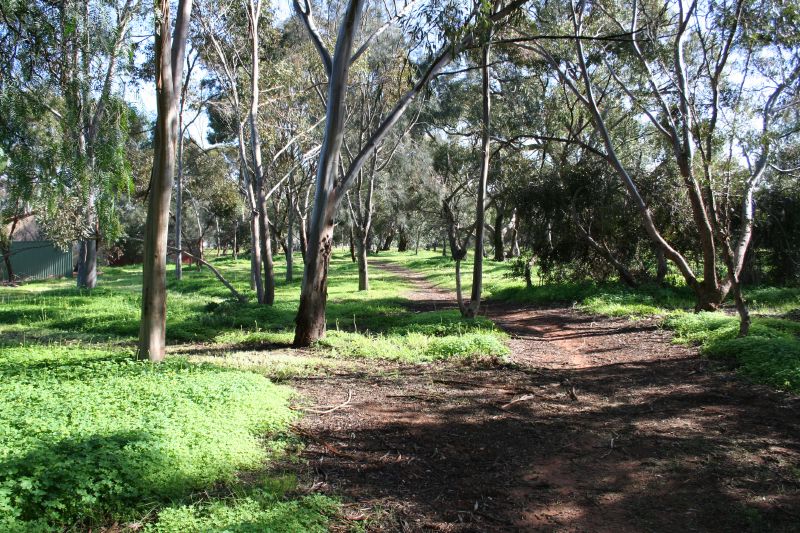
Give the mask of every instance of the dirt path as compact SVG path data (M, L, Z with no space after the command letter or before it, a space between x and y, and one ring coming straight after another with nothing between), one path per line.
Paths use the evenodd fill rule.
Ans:
M305 454L315 489L342 495L348 502L347 518L377 531L800 531L800 400L750 384L698 357L694 349L671 345L669 335L651 322L633 322L589 316L568 308L539 309L490 302L486 313L512 335L510 363L482 367L447 364L400 367L377 367L370 371L295 381L291 383L318 404L335 404L353 391L350 405L329 414L305 416L298 429L308 442ZM412 305L419 308L450 306L450 296L399 266L379 266L413 281Z

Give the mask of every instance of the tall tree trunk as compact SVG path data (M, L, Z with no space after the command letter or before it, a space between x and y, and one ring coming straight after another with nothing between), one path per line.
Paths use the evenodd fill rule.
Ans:
M490 127L491 109L489 59L491 32L489 30L482 52L482 97L483 101L482 112L482 151L480 181L478 189L476 209L475 238L475 246L472 289L470 301L465 316L474 317L478 314L482 292L482 272L484 252L485 212L485 201L488 179L490 156Z
M182 73L183 56L192 0L179 0L174 42L170 35L170 17L168 0L158 0L156 7L159 12L156 17L155 46L157 105L157 114L154 163L151 181L145 236L143 264L142 309L139 338L139 356L155 362L163 360L165 353L166 319L166 269L169 214L175 167L177 133L177 100L176 95Z
M274 267L274 263L272 251L272 240L267 210L266 199L262 204L260 216L260 222L262 255L264 278L264 292L263 303L270 306L274 304L275 288Z
M181 134L178 139L177 156L176 196L175 203L175 246L176 250L175 257L175 276L177 280L182 280L182 274L183 249L182 238L183 202L183 137ZM183 103L182 101L178 121L178 131L182 132Z
M267 205L265 176L262 161L260 136L257 123L260 90L259 77L259 57L260 50L258 30L261 10L261 0L250 0L249 4L248 15L250 37L251 69L251 97L248 118L250 130L250 153L253 166L254 180L258 200L257 204L259 221L261 257L263 263L264 283L263 295L259 302L271 306L274 302L274 268Z
M325 129L317 172L316 189L308 236L308 246L299 309L295 320L296 324L294 346L308 346L325 335L325 316L327 296L327 276L332 247L333 225L337 206L336 183L343 135L347 81L356 31L360 24L364 0L351 0L345 10L330 68Z

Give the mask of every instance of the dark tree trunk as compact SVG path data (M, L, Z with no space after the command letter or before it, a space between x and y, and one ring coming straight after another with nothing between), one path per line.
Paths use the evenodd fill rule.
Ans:
M92 289L96 287L97 279L96 273L97 255L97 240L90 238L79 242L79 256L77 278L77 283L79 288L88 289Z
M266 212L266 201L263 201L260 215L261 245L264 279L264 297L262 303L270 306L274 304L275 288L274 267L274 263L272 251L272 241L268 216Z
M357 257L355 251L355 243L354 230L351 225L349 235L349 249L351 260L353 263L357 262Z
M383 243L379 248L380 251L389 251L392 243L394 239L396 231L393 227L389 233L386 237Z
M14 278L13 267L11 261L10 241L7 245L2 246L2 251L3 259L5 266L6 274L6 278L9 283L13 282Z
M656 281L659 285L663 285L665 281L666 276L668 272L668 266L664 252L660 247L656 247L655 252L657 264L656 269Z
M534 261L533 257L525 263L525 268L524 273L526 285L527 290L533 288L532 277L532 272Z
M494 241L494 260L501 262L505 260L505 254L503 238L503 232L504 214L501 208L497 208L495 218L495 223L493 239Z
M408 235L405 228L401 228L398 238L398 252L405 252L408 250L409 240Z
M359 239L357 242L359 278L359 284L358 291L369 291L369 281L368 264L367 247L365 239Z
M324 336L326 328L326 321L325 317L327 297L327 277L332 247L332 240L333 228L332 219L328 219L319 232L319 239L309 244L299 307L295 321L296 326L293 344L297 346L309 346Z

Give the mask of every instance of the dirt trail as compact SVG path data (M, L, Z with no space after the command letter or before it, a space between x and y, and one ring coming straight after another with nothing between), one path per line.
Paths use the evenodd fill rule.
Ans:
M485 312L512 335L510 363L472 364L447 363L423 366L379 366L363 371L320 378L298 379L291 383L318 404L332 404L352 391L353 399L347 407L325 415L307 415L298 428L309 444L305 454L315 490L329 491L349 499L347 520L365 521L370 531L798 531L800 522L800 400L752 385L698 357L696 350L670 344L670 335L651 321L632 322L586 315L569 308L537 308L489 302ZM378 266L414 282L410 305L421 310L452 305L452 296L398 266L380 262Z

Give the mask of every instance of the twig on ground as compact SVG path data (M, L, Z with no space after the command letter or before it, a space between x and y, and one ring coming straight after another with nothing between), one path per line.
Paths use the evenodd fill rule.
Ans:
M340 404L332 407L328 409L321 410L312 408L293 408L294 410L298 410L314 414L327 414L335 411L346 406L351 402L352 398L352 390L349 390L347 400Z
M512 405L516 403L525 401L536 398L534 394L526 394L505 404L501 406L501 409L506 409Z

